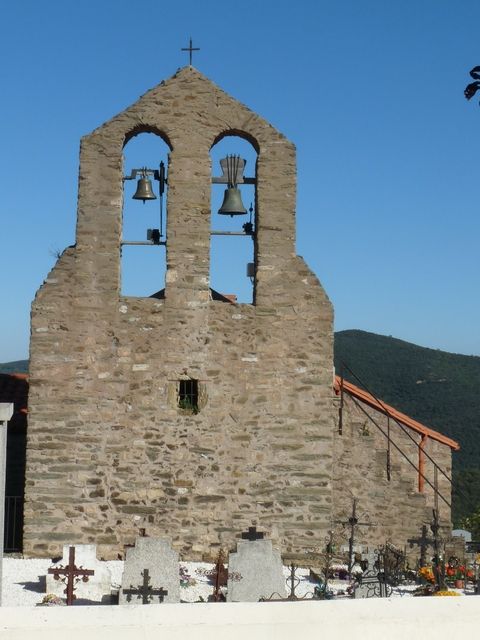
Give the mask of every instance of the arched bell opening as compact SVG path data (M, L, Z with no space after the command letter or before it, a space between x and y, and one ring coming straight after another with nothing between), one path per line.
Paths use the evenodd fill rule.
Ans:
M121 295L140 297L164 297L166 266L166 230L168 170L168 155L171 147L167 138L157 131L143 129L130 132L126 137L123 162L124 174L123 212L121 246Z
M210 270L210 284L213 299L253 304L255 300L256 258L256 170L258 145L254 139L236 131L222 133L217 137L211 149L212 172L211 217Z

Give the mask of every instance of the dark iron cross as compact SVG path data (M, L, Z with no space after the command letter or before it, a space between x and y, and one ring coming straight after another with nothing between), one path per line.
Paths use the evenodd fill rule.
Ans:
M48 569L48 574L53 575L55 580L59 580L66 581L66 588L64 592L66 595L66 604L70 606L76 597L74 593L75 585L80 579L84 582L88 581L88 576L94 576L94 570L83 569L82 567L76 567L75 562L75 547L71 546L69 549L69 558L68 565L64 567L62 566L55 568L53 567Z
M433 545L434 542L433 539L429 538L427 534L427 526L423 524L421 536L417 538L412 538L407 540L411 548L415 545L418 545L420 548L420 567L426 566L427 562L427 551L429 546Z
M189 63L191 67L192 65L192 52L194 51L198 51L201 49L192 47L192 39L190 36L189 43L189 47L187 48L182 48L181 51L188 51L189 53Z
M434 575L436 584L439 590L445 589L445 566L441 558L439 534L440 529L439 516L437 509L433 509L433 520L430 526L433 536L434 557L432 562Z
M350 525L349 549L348 570L348 574L351 575L351 571L353 566L353 553L355 538L355 533L356 527L361 526L371 526L371 522L359 522L356 512L357 502L356 498L353 499L352 511L351 515L347 521L335 521L336 524L340 524L343 526Z
M153 596L159 596L159 601L163 603L164 596L168 595L168 590L164 590L163 587L156 589L149 585L150 580L149 569L145 569L141 574L143 578L143 584L135 588L131 585L130 589L124 589L123 592L127 597L129 603L134 595L142 598L142 604L149 604Z
M241 539L246 539L250 541L255 541L259 539L263 539L264 537L264 532L257 532L256 528L254 525L253 527L249 527L248 531L241 534Z

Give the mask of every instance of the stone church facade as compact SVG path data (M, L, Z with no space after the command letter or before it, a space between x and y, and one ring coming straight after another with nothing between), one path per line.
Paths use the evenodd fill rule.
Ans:
M384 466L383 445L363 434L360 459L355 460L356 408L343 403L345 426L339 436L339 399L333 381L333 307L314 273L295 252L295 210L296 170L294 145L266 121L226 94L193 67L185 67L140 98L137 102L86 137L81 142L76 245L65 250L34 298L31 317L30 377L25 500L24 553L31 556L57 555L64 543L97 543L100 557L116 558L143 526L149 535L169 536L184 558L197 559L214 555L218 547L230 548L241 531L256 523L284 552L303 553L322 548L333 518L343 516L353 491L362 494L361 477L370 474L364 507L375 511L375 519L385 509L386 528L377 528L376 538L389 534L394 540L418 532L432 498L414 488L412 471L397 464L403 483L377 482ZM123 200L123 147L131 138L144 131L158 134L169 147L165 292L161 298L122 297L120 264ZM209 152L215 143L231 134L248 140L259 154L255 172L254 303L233 305L228 299L212 296L209 277L212 166ZM415 518L410 529L401 514L397 525L388 525L394 493L402 496L403 513ZM194 384L199 400L194 412L181 403L180 392L186 381ZM432 439L444 468L449 469L452 445ZM443 518L448 525L451 514L444 509Z

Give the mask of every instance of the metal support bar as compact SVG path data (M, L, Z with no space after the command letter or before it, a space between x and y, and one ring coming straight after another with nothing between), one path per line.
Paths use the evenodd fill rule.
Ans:
M339 417L339 422L338 431L339 435L342 435L343 431L343 416L344 402L344 398L343 371L341 372L340 385L340 394Z
M391 417L400 428L403 432L418 448L419 444L406 428L393 416L390 413L387 408L382 401L373 394L370 390L356 374L344 363L341 365L346 368L351 374L375 400L381 406L383 411L386 415ZM439 467L434 459L424 450L424 454L428 460L430 460L434 466L438 468L441 474L452 484L452 479Z
M351 398L354 403L370 420L379 430L386 438L388 436L383 429L361 405L352 395ZM391 443L395 448L420 475L420 471L418 468L408 457L392 439ZM436 490L434 484L432 484L424 474L421 474L424 480L435 492L445 503L451 509L451 504L438 492Z
M228 231L219 231L214 230L210 231L211 236L212 235L234 236L247 236L251 237L254 235L250 233L245 233L244 231L240 232Z
M390 423L390 418L391 417L387 416L387 462L386 466L387 476L388 481L392 480L391 479L391 446Z
M252 177L243 177L243 178L239 180L237 184L251 184L255 185L256 183L256 178ZM228 184L228 178L223 176L219 177L212 177L212 183L215 184Z
M425 452L424 448L428 440L428 436L424 435L423 434L420 444L418 448L419 460L419 466L418 489L420 493L424 493L424 481L423 476L425 468ZM436 466L433 468L436 469Z
M154 242L150 241L121 241L121 246L126 245L135 245L156 246L162 246L160 245L166 246L167 242L165 241Z

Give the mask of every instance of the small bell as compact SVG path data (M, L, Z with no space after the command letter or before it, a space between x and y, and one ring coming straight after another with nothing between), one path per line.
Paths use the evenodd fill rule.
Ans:
M142 200L144 204L146 200L153 200L157 198L153 191L151 181L147 177L143 177L138 180L136 192L131 199Z
M241 198L241 194L239 189L235 187L230 187L225 190L223 202L218 212L220 214L225 215L229 215L232 217L235 215L243 215L247 213L247 211L243 205Z

